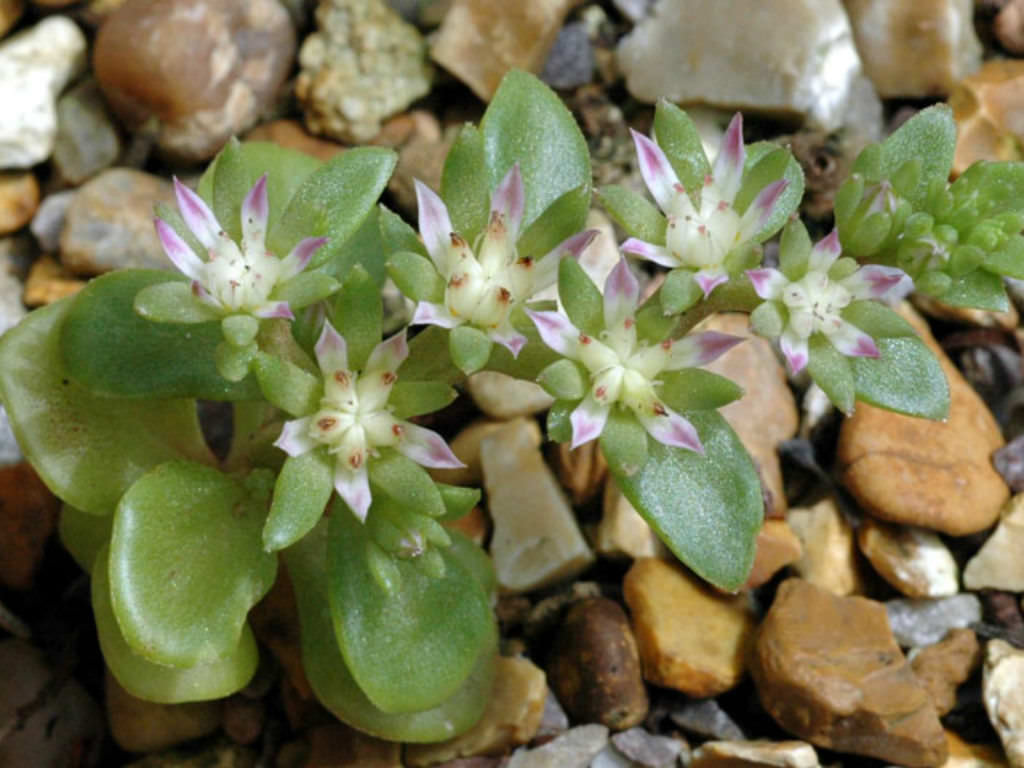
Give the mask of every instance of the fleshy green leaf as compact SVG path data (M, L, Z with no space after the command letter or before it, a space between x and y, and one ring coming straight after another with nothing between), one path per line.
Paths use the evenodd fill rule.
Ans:
M143 289L136 295L133 306L136 312L144 318L153 322L192 324L218 321L221 315L207 304L197 300L192 293L190 284L185 280L171 279L166 282L155 283Z
M703 296L701 289L694 279L694 271L680 268L669 271L660 290L660 298L662 309L666 315L678 314L695 305Z
M123 688L136 697L150 701L170 704L223 698L243 688L255 673L259 660L259 652L248 624L243 626L237 646L212 662L185 667L173 667L154 663L135 653L122 634L112 608L108 561L108 549L105 545L97 557L92 572L92 606L101 648L106 665Z
M287 301L294 312L326 298L337 291L340 286L339 282L332 277L320 271L304 271L291 279L279 285L272 293L272 299L280 301Z
M559 265L558 278L558 286L559 296L570 320L580 331L596 337L604 328L604 314L602 294L583 268L578 262L572 259L563 259Z
M438 273L432 262L427 258L417 253L409 251L398 251L391 254L387 264L388 272L395 284L404 295L415 301L426 301L439 304L444 298L445 286L444 280Z
M809 343L809 353L808 372L817 385L825 392L831 402L845 414L853 413L855 398L855 384L853 372L849 359L833 347L831 343L821 334L813 334Z
M394 559L401 576L402 588L389 595L379 586L368 568L364 552L370 541L365 527L351 515L337 508L330 515L328 550L329 602L336 635L348 669L371 702L386 713L410 713L437 706L458 692L491 642L494 622L485 590L468 570L445 550L439 550L446 568L443 578L430 578L411 560Z
M548 439L560 443L570 443L572 436L572 429L570 419L571 413L578 404L577 402L563 401L556 401L547 412L546 427Z
M544 210L521 236L517 244L517 253L520 258L541 258L567 238L582 230L585 224L591 201L591 193L589 185L582 185L565 193Z
M381 342L382 302L379 289L365 269L357 264L352 267L341 290L336 296L332 306L332 319L337 330L346 340L349 367L353 370L362 370L373 349Z
M381 204L378 208L378 224L382 241L385 245L385 254L390 254L396 251L410 251L427 258L428 252L414 229L399 216Z
M745 582L753 562L756 537L763 519L763 502L760 482L753 464L738 438L720 414L714 411L699 411L686 414L696 428L705 449L705 456L684 449L668 447L650 440L649 457L642 469L632 476L615 475L615 481L628 499L675 555L701 577L722 589L735 591Z
M449 385L454 385L462 381L466 376L451 362L449 350L449 332L437 326L427 326L414 336L409 342L410 353L398 371L398 380L429 380L443 382Z
M399 378L393 386L390 397L388 402L394 416L400 419L407 419L423 414L432 413L449 405L457 396L457 392L443 381L405 381Z
M704 178L711 173L711 166L704 152L700 135L691 119L682 109L662 98L656 106L654 125L654 132L658 146L662 149L687 192L699 190L703 184Z
M106 547L110 539L113 523L113 515L109 513L102 515L90 514L65 503L61 507L58 529L61 542L79 566L86 572L90 572L100 551Z
M479 503L481 496L480 489L436 483L437 487L445 506L445 514L438 520L445 521L457 520L470 512L475 505Z
M921 168L916 188L904 196L917 208L922 204L932 181L941 180L944 184L951 170L956 140L956 131L950 107L942 103L922 110L908 120L883 142L877 160L877 168L859 158L857 171L864 164L866 176L873 180L892 177L907 162L920 160Z
M600 447L611 471L617 476L631 476L642 468L647 460L649 442L647 432L629 410L613 405L600 439Z
M489 180L486 166L483 136L477 128L470 124L465 124L450 149L444 164L441 181L441 197L446 202L453 228L472 244L488 223L491 191L496 184L492 185Z
M1009 309L1009 302L1001 277L985 270L980 269L953 280L946 292L939 297L944 303L954 306L968 307L994 311L1003 312Z
M779 270L792 282L800 279L805 275L813 246L805 225L799 219L795 219L784 227L780 241L779 260Z
M912 336L916 334L910 324L897 313L878 301L863 300L853 302L842 310L841 316L845 320L876 339L887 337Z
M471 374L482 369L486 364L491 354L492 342L490 338L477 328L465 325L452 328L449 338L449 350L452 362L467 375Z
M309 532L323 516L327 504L333 491L335 459L322 450L314 450L298 456L288 456L275 483L270 512L262 531L263 547L269 552L279 550L291 545Z
M561 359L546 367L537 378L537 382L549 394L556 399L569 400L581 400L586 393L590 380L573 360Z
M707 410L720 408L743 396L743 389L730 379L700 368L685 368L677 371L665 372L659 376L661 384L658 394L670 408L676 411Z
M153 466L174 459L188 458L197 461L214 462L200 430L193 400L140 401L96 396L68 376L59 351L60 327L72 306L67 299L34 312L0 338L0 394L19 445L49 489L66 502L86 512L99 515L110 514L129 485Z
M387 277L386 263L389 249L384 240L379 220L382 210L382 206L375 206L370 212L359 227L344 243L332 259L320 269L336 278L340 282L344 282L354 264L361 265L371 276L379 288Z
M988 254L984 266L986 270L1005 276L1017 279L1024 279L1024 237L1018 234L1010 237L1000 248Z
M259 395L255 380L247 379L234 384L223 379L214 362L215 349L223 337L218 322L184 325L150 322L133 311L134 298L143 288L168 281L168 273L156 270L120 270L94 279L73 298L60 334L60 347L67 370L71 377L96 393L110 396L159 398L190 397L214 400L256 399Z
M666 238L667 220L654 204L634 191L618 185L608 185L600 188L596 194L597 199L615 222L630 236L655 244L663 244Z
M740 213L744 212L764 186L782 177L789 183L778 199L765 225L754 238L761 243L782 228L792 214L798 209L804 193L804 175L801 167L789 151L769 142L757 142L746 147L746 156L743 184L736 197L735 206Z
M485 163L489 178L488 189L493 190L517 161L520 165L525 191L525 205L522 231L526 231L542 212L564 194L580 187L589 192L591 181L590 157L586 142L573 117L556 94L533 75L513 69L504 77L485 114L481 124Z
M444 515L445 509L439 491L425 470L410 459L394 450L382 449L378 457L369 462L368 468L370 480L375 496L379 493L391 499L396 505L433 518L439 518Z
M851 363L855 377L857 397L873 405L908 415L940 420L947 418L949 407L949 388L944 372L931 350L916 336L876 339L881 356L877 359L865 358L852 358Z
M127 642L138 654L155 663L182 667L217 661L237 648L249 609L270 589L276 576L277 558L263 551L261 533L266 516L266 499L250 493L240 481L208 466L179 461L162 464L141 477L125 493L116 510L110 548L110 574L112 607Z

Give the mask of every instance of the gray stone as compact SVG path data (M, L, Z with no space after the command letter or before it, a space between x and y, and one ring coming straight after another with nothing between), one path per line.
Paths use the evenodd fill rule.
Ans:
M60 237L66 218L67 211L77 191L72 189L50 194L43 199L30 224L30 229L44 253L56 253L59 249Z
M50 16L29 29L6 40L0 47L0 102L3 106L0 116L0 169L27 168L47 159L52 152L57 129L56 98L66 85L86 67L86 40L79 28L65 16Z
M553 88L566 90L575 88L591 82L594 73L595 61L586 25L582 22L572 22L562 27L549 53L540 78Z
M15 266L10 258L5 258L4 249L0 248L0 335L18 323L28 313L22 301L24 286L17 274Z
M513 753L505 768L586 768L594 758L608 744L608 729L600 725L582 725L572 729L548 743L534 749L520 749Z
M811 126L832 131L842 124L854 82L862 70L850 26L839 0L768 0L752 3L747 0L719 0L711 7L702 0L663 0L619 43L618 58L629 92L642 101L652 103L663 97L679 103L703 103L807 119Z
M747 737L731 717L723 710L715 699L698 699L688 701L679 707L672 710L669 715L672 722L688 732L707 739L724 740L742 740Z
M954 596L936 599L895 599L885 603L892 632L898 643L903 647L924 646L940 642L950 629L966 627L981 620L982 610L980 601L974 594L962 593Z
M62 180L76 186L103 169L113 165L121 153L121 139L101 95L96 80L88 79L75 86L57 101L58 128L53 153L54 167Z
M687 745L679 739L651 734L642 728L636 727L614 734L611 738L611 742L618 751L635 763L648 768L656 768L670 764L679 757Z
M612 0L613 5L625 18L634 23L639 21L649 13L653 5L655 0Z

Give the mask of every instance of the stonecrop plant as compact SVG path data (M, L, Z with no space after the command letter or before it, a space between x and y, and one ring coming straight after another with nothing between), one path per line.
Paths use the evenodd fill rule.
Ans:
M488 369L539 383L555 398L546 421L548 438L577 446L597 440L618 486L676 556L700 576L725 591L741 587L751 567L764 504L755 466L718 409L743 394L734 382L701 368L743 340L700 327L716 311L748 312L754 332L775 342L793 374L803 371L847 414L861 401L917 417L944 419L950 400L940 364L892 305L913 289L951 305L1006 309L1003 277L1024 278L1024 165L980 163L949 183L956 131L948 108L926 108L881 144L865 149L835 200L835 229L814 243L796 214L804 190L801 169L787 149L763 142L744 146L740 115L730 122L712 165L687 114L669 103L658 104L651 136L634 133L638 167L650 195L614 185L593 192L587 142L557 96L529 74L513 72L505 79L478 127L465 125L446 159L439 191L417 181L418 231L377 202L396 164L393 151L377 148L350 149L328 163L268 144L231 142L213 161L194 190L175 179L176 206L156 210L155 230L175 271L123 270L94 279L80 293L34 312L0 339L0 397L25 455L64 505L59 531L67 548L91 577L94 612L105 663L127 691L158 702L221 698L248 684L260 656L247 616L286 570L298 609L304 672L318 699L342 720L379 737L414 742L446 739L472 726L488 701L499 640L492 605L496 584L486 552L445 523L466 514L482 500L479 490L437 483L427 470L461 465L442 435L417 421L451 403L468 375ZM594 197L626 234L614 269L595 282L578 260L599 234L583 227ZM233 433L225 457L214 456L200 429L196 401L229 403ZM381 287L388 275L415 306L411 327L384 334ZM778 259L766 264L764 242L778 236ZM558 301L538 296L556 284Z

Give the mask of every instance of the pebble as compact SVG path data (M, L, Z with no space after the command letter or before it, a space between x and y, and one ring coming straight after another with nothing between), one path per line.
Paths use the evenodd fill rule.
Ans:
M605 488L608 474L607 463L600 449L598 441L591 441L573 449L566 443L554 443L549 450L549 459L561 484L569 493L573 505L580 506L587 503Z
M242 4L231 0L139 0L122 5L105 18L98 32L93 53L94 71L109 106L129 129L154 133L157 147L169 158L191 164L211 158L229 138L251 127L272 100L294 63L295 33L289 15L277 0L251 0Z
M594 536L594 547L598 554L611 559L654 557L668 559L672 557L667 548L656 535L653 530L623 494L613 479L609 478L606 483L603 498L603 513Z
M44 306L76 293L85 285L85 281L74 277L50 256L42 256L33 263L25 283L23 297L24 304L30 307Z
M104 171L79 188L69 205L60 240L61 263L74 274L93 275L127 267L170 269L171 264L159 242L153 226L153 205L159 201L174 206L173 187L166 179L137 170L125 168L112 168Z
M986 588L1001 589L1016 592L1024 592L1024 559L1020 556L1024 548L1024 493L1012 497L1003 509L999 523L981 548L968 562L964 570L964 586L973 590Z
M990 456L1005 443L993 415L933 339L922 319L904 306L903 313L937 356L949 383L951 401L948 419L944 422L908 417L858 402L855 413L841 423L837 454L842 482L867 512L886 521L925 527L959 537L991 527L1010 492L991 464Z
M673 723L689 733L705 739L741 741L745 739L744 733L728 713L723 709L716 699L691 699L670 710L669 717Z
M998 13L993 22L993 32L1000 45L1012 54L1021 55L1024 51L1024 4L1019 0L1009 0Z
M946 730L949 753L949 758L942 768L1007 768L1007 762L1000 746L993 744L978 744L965 742L955 732Z
M650 683L674 689L698 698L718 695L736 686L744 674L744 660L753 640L754 619L745 595L728 595L718 592L679 565L652 558L643 558L634 562L623 582L624 598L630 610L645 678Z
M593 759L608 744L608 729L603 725L589 724L575 727L553 740L539 747L531 749L523 748L515 751L504 768L587 768Z
M995 311L966 307L959 307L950 305L921 293L913 293L910 298L914 307L929 317L962 325L966 325L981 328L997 328L1011 333L1018 327L1020 316L1012 303L1007 311Z
M839 0L774 0L752 4L744 0L719 0L710 14L703 0L663 0L619 42L618 59L629 92L642 102L653 103L663 97L678 103L699 103L793 118L807 118L809 126L831 131L841 125L861 66L850 25Z
M499 657L493 690L481 720L469 730L451 740L434 744L409 745L406 749L406 763L412 768L427 766L461 757L490 754L498 754L531 741L539 728L544 710L547 690L544 672L527 659L520 657Z
M568 730L570 726L568 716L549 687L546 693L543 713L541 722L535 734L534 739L547 739L558 735Z
M356 730L342 723L332 723L315 727L309 730L310 751L308 756L303 764L303 768L403 768L400 744L381 740Z
M266 717L266 706L263 700L258 698L253 699L240 695L233 695L223 701L223 729L226 735L237 744L246 745L252 744L258 740L262 733Z
M66 85L85 69L86 63L86 40L79 28L65 16L50 16L28 29L0 43L0 104L4 105L3 116L0 120L0 169L27 168L47 159L51 154L57 130L56 98Z
M100 171L115 164L122 151L120 136L103 100L98 84L92 79L87 79L72 88L57 101L58 128L52 158L55 170L62 181L75 187Z
M939 715L943 716L953 709L956 702L956 693L958 686L966 681L981 664L981 650L975 633L971 629L960 628L950 630L944 639L939 642L920 649L911 659L911 667L914 673L928 691Z
M246 134L245 141L264 141L273 143L285 148L297 150L326 162L345 150L345 146L337 142L310 134L298 120L290 119L279 119L258 125Z
M540 78L552 88L563 90L570 90L591 82L594 74L595 62L594 54L589 37L589 32L585 23L579 21L566 24L561 28L547 57Z
M179 704L163 704L139 699L123 689L108 671L106 675L106 710L111 732L116 743L124 750L134 752L154 752L213 733L221 725L221 705L219 701L190 702Z
M489 549L500 589L512 593L523 593L572 578L580 573L595 560L581 533L573 512L539 449L538 432L535 422L518 418L482 440L480 454L488 506L494 529Z
M896 599L887 601L885 605L891 629L898 643L904 647L927 646L941 641L951 629L968 627L982 619L982 608L979 599L972 593L962 593L949 597L933 599Z
M802 578L837 595L859 594L865 590L858 560L853 529L840 510L834 497L828 496L810 507L790 508L787 517L787 522L802 544L803 555L791 565L794 572Z
M789 579L780 586L772 606L761 625L750 666L762 705L785 730L818 746L920 768L940 765L946 758L946 740L931 700L922 685L917 681L891 633L883 604L860 597L840 597L801 579Z
M415 28L405 22L382 0L322 0L316 11L318 31L305 38L299 53L300 73L296 82L296 95L303 108L307 127L311 132L354 143L366 142L378 134L383 120L404 110L414 101L429 92L432 73L426 55L426 44Z
M623 755L636 763L653 768L669 765L679 757L686 745L682 740L665 736L654 735L642 728L634 727L612 735L611 740L613 746Z
M800 560L803 555L803 546L800 539L785 520L775 519L767 519L763 524L757 536L754 562L744 588L753 589L767 582L784 567Z
M434 189L440 189L445 158L458 133L458 127L453 124L444 129L433 115L422 110L414 110L415 119L411 121L413 129L398 147L398 161L394 172L388 183L388 188L398 209L413 217L417 214L418 206L415 188L415 179ZM384 141L390 138L384 136L386 129L377 140Z
M431 49L432 58L473 90L480 99L486 102L493 96L503 76L511 69L520 69L536 74L540 73L569 11L577 4L577 0L525 0L519 3L509 3L504 0L454 0L440 27Z
M1005 446L994 453L992 458L994 466L1014 494L1024 491L1024 435L1019 435L1009 442Z
M975 71L981 63L982 47L974 31L973 18L974 0L843 0L865 72L881 98L919 98L941 96L949 93L955 82Z
M35 176L30 170L23 172L8 172L0 173L0 236L11 234L30 222L38 207L40 196L39 186Z
M555 695L570 717L577 722L596 722L616 731L636 726L647 716L649 702L642 675L636 641L630 628L629 621L619 604L607 598L599 597L581 600L573 604L567 613L556 635L547 663L548 682Z
M20 18L24 10L25 4L24 0L0 0L0 39L15 25Z
M819 764L817 753L812 745L802 741L785 741L775 742L763 740L751 741L712 741L706 742L694 751L688 768L817 768Z
M1020 158L1019 142L1024 135L1024 129L1014 117L1021 108L1024 95L1021 84L1024 73L1024 61L1017 59L994 58L985 62L978 71L955 84L948 98L957 126L957 140L953 166L953 175L959 175L977 160L1000 161L1012 161Z
M30 224L30 230L44 253L56 253L59 249L60 234L65 222L67 210L77 190L66 190L49 194L45 197L37 208Z
M29 590L34 585L34 577L40 565L47 542L56 527L60 503L27 462L0 468L0 586L19 591Z
M469 376L466 387L473 401L486 417L496 420L505 421L541 413L549 409L555 400L538 385L531 381L520 379L495 371L481 371Z
M1017 649L1004 641L996 639L986 645L983 670L982 693L985 708L993 725L1001 740L1009 763L1014 768L1024 765L1024 650Z
M462 428L448 444L455 455L466 466L453 469L430 469L429 473L435 481L456 485L481 486L483 479L480 456L480 445L486 437L504 426L504 422L479 419ZM531 440L540 446L542 439L540 430L535 422L527 422L533 425L531 433Z
M958 568L952 554L936 533L928 530L909 526L896 526L865 518L857 530L857 540L861 551L877 572L892 586L909 598L941 597L956 594L959 590Z

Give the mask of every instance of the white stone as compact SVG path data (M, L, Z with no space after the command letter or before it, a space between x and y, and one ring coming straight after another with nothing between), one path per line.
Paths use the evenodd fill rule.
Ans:
M0 169L27 168L47 159L52 152L57 130L56 98L67 84L86 67L86 39L76 24L64 16L50 16L29 29L5 41L0 47L0 163Z
M833 498L829 497L811 507L790 509L786 518L792 530L800 540L803 550L803 556L791 566L796 573L804 579L837 595L844 596L863 592L863 581L860 573L852 528L843 516Z
M508 420L523 416L533 415L547 410L555 400L538 385L531 381L520 379L495 371L480 371L470 376L467 381L467 390L474 402L484 414L493 419Z
M963 576L965 587L972 590L990 588L1024 593L1024 559L1021 555L1024 550L1024 494L1018 494L1009 500L1001 513L1001 518L995 530L982 547L967 563Z
M801 741L789 741L775 742L763 740L751 741L707 741L693 753L689 768L700 768L705 765L720 766L729 764L773 766L777 768L818 768L819 762L817 754L812 745Z
M653 102L662 97L678 103L702 103L806 118L816 127L831 131L841 125L854 82L861 73L861 63L854 44L851 26L838 0L716 0L712 8L703 0L661 0L619 45L618 60L630 93L642 101Z
M950 629L967 627L982 620L981 602L973 593L961 593L949 597L930 599L897 599L886 601L885 606L893 636L902 647L927 646L941 641Z
M996 639L989 642L986 649L983 671L982 693L984 705L991 721L1002 742L1008 761L1013 768L1021 768L1024 764L1024 651L1015 648L1004 641Z
M614 481L610 477L606 482L603 498L603 514L594 536L594 546L597 553L605 557L622 558L659 557L665 559L670 557L667 549L648 524L623 494Z
M915 598L933 598L954 595L959 592L959 570L951 553L938 535L933 531L913 526L898 526L865 519L858 531L858 541L861 551L881 576L904 595Z
M494 526L490 549L499 587L509 593L526 592L574 577L592 563L594 558L579 529L573 511L541 453L534 423L525 419L519 419L490 434L481 442L481 461L489 511Z
M575 727L553 740L535 749L520 749L513 753L504 768L587 768L596 755L605 747L608 741L608 727L592 724Z

